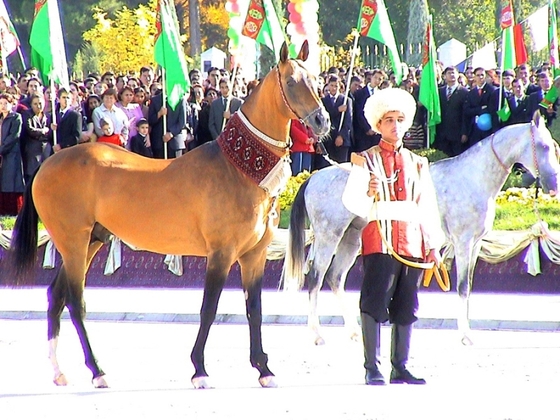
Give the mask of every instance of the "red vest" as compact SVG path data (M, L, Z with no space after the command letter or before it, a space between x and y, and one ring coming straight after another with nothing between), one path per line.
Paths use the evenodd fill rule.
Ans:
M380 144L366 151L372 162L382 160L384 171L383 177L396 180L392 182L382 182L382 191L379 195L379 200L402 201L408 201L406 208L414 207L413 203L418 202L421 186L420 168L424 164L425 159L414 154L404 147L397 148L381 140ZM379 217L384 237L391 245L396 253L401 256L424 259L426 253L426 249L421 228L419 221L387 220ZM382 241L377 220L372 220L362 232L362 255L376 253L389 253Z

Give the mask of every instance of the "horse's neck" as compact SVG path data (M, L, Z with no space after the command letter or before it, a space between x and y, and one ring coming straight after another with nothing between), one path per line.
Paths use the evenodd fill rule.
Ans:
M521 127L512 127L506 130L502 130L487 140L485 145L488 149L484 155L489 157L489 162L486 166L491 173L485 174L492 177L489 184L493 190L494 195L498 193L501 189L508 177L514 164L519 161L520 156L525 143L523 135L525 134Z
M255 128L275 140L287 142L289 136L290 122L290 117L286 114L278 83L273 76L276 72L271 72L257 87L249 96L241 108L243 113Z

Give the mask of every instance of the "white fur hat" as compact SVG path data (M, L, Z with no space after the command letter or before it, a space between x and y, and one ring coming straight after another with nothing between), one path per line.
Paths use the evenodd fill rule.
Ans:
M405 118L404 123L407 131L412 124L416 111L416 102L413 96L405 90L398 88L385 88L387 89L376 90L367 100L364 106L364 115L373 130L378 133L377 124L387 112L397 111L402 112Z

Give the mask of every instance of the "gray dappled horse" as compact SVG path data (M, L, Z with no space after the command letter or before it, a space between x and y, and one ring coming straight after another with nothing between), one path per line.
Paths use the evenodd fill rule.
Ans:
M468 304L475 266L481 246L481 239L491 230L495 216L495 200L515 163L520 163L535 176L539 178L545 192L556 195L559 181L558 146L537 112L533 122L509 126L488 137L458 156L436 162L429 167L436 191L442 226L448 241L454 249L457 272L457 289L461 302L458 314L458 325L463 344L471 344L469 333ZM319 332L319 321L316 311L318 293L325 278L332 289L343 303L346 277L360 250L361 232L367 223L366 219L349 212L342 203L342 197L349 174L349 166L330 166L312 175L301 187L295 199L292 209L287 250L284 269L284 288L302 287L304 280L304 220L308 216L313 231L314 241L311 245L307 260L310 307L308 324L315 335L315 344L324 343ZM358 328L355 313L344 306L344 321L356 339Z

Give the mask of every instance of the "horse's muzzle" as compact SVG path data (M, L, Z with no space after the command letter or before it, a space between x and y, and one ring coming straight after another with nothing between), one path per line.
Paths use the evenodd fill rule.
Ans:
M315 134L320 137L326 134L330 131L330 118L328 112L322 107L320 107L315 110L308 116L307 121L304 121L307 125L311 127Z
M557 195L558 192L559 176L558 174L551 174L549 175L542 175L541 178L541 184L544 191L546 193L553 197Z

